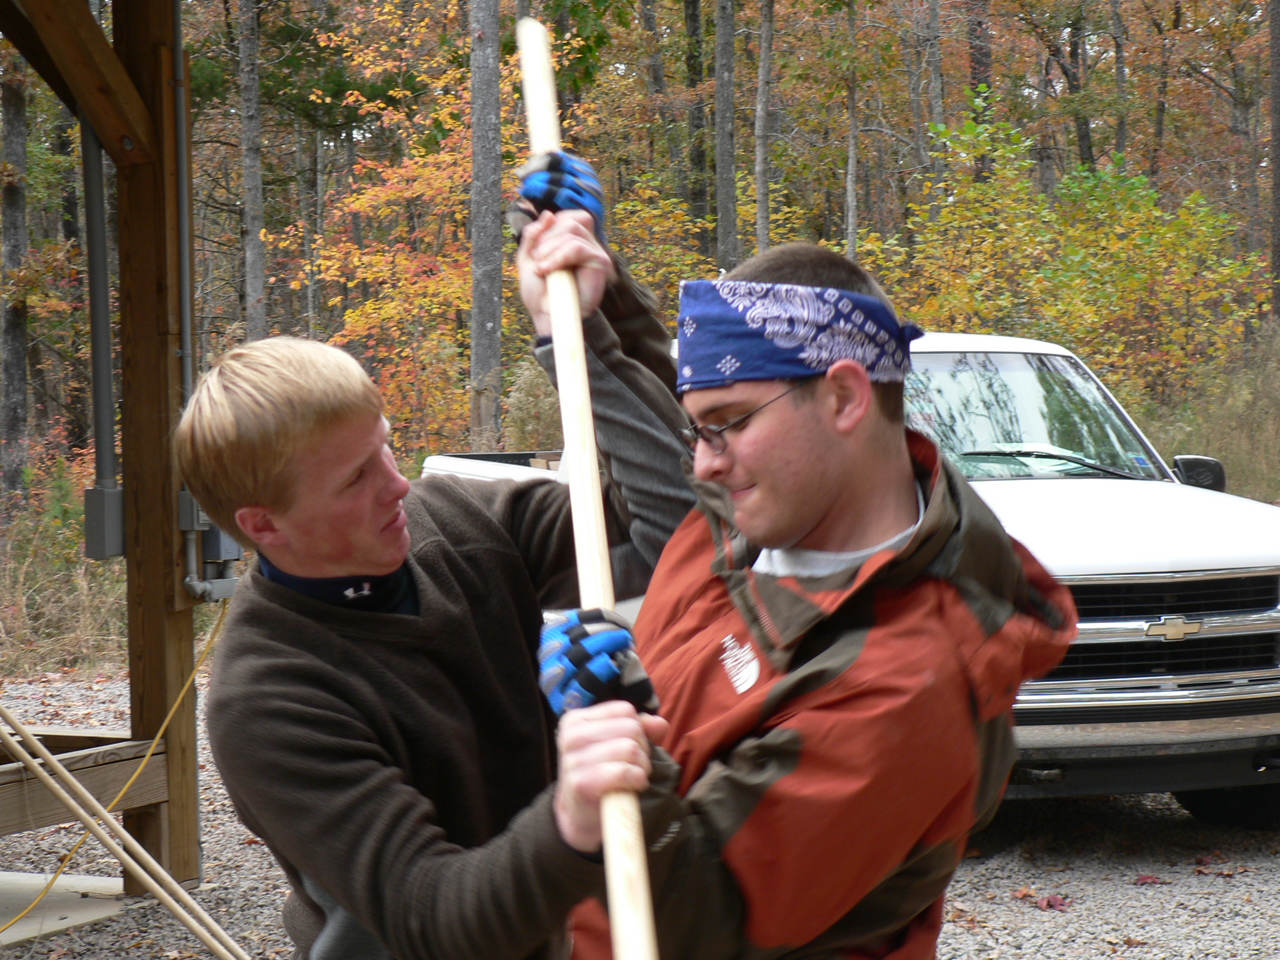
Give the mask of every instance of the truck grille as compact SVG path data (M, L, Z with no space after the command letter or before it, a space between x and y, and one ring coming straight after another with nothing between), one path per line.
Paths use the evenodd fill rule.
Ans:
M1079 584L1071 587L1080 620L1110 620L1155 619L1168 615L1197 616L1256 612L1273 609L1280 604L1280 577L1268 575L1219 579L1092 584Z
M1280 604L1280 576L1271 573L1239 577L1207 577L1203 579L1161 579L1071 584L1081 624L1098 623L1118 625L1134 639L1114 638L1104 642L1083 638L1072 645L1062 663L1045 679L1052 681L1080 681L1125 678L1197 676L1208 681L1211 674L1277 670L1280 665L1280 638L1273 621L1260 629L1255 619L1252 632L1244 626L1245 618L1274 611ZM1193 634L1175 641L1139 636L1146 624L1172 615L1194 619L1241 617L1241 632L1235 635L1219 629L1208 635Z
M1274 669L1280 659L1280 634L1265 633L1220 637L1189 637L1181 641L1144 640L1136 642L1076 643L1070 647L1063 661L1046 679L1053 680L1070 680L1208 673Z

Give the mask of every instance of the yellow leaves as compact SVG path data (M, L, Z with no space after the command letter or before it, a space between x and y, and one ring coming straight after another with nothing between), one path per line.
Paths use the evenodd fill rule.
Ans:
M884 282L900 314L930 329L997 332L1057 340L1078 351L1096 366L1110 370L1112 388L1161 397L1172 389L1192 391L1213 360L1227 355L1267 294L1257 258L1233 255L1228 220L1201 198L1194 196L1174 211L1165 211L1144 179L1113 170L1068 175L1051 199L1033 190L1014 154L1009 163L996 163L987 182L975 183L958 160L952 159L940 188L948 201L939 204L915 203L904 234L911 243L867 233L860 241L859 258Z

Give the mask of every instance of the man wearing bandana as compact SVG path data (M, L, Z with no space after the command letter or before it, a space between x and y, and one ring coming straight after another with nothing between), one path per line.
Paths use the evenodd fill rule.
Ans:
M667 958L835 957L918 960L934 957L946 888L972 833L995 814L1014 758L1011 709L1019 684L1054 667L1075 633L1072 597L1002 526L931 441L903 424L903 384L917 327L900 322L876 282L852 260L811 244L790 244L765 251L717 281L686 282L681 293L677 391L690 418L688 472L699 501L665 546L634 628L636 644L671 729L656 757L651 789L643 797L660 956ZM608 957L607 918L597 900L577 912L575 958ZM662 788L671 777L678 783L675 798Z

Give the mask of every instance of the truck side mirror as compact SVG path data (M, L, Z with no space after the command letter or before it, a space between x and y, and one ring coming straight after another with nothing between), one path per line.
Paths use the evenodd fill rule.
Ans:
M1224 493L1226 486L1225 469L1220 461L1211 457L1195 455L1178 455L1173 458L1173 472L1183 483Z

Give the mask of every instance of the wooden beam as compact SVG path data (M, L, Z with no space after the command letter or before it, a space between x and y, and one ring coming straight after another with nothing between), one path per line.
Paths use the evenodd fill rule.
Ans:
M74 115L78 112L78 107L74 96L26 15L15 5L14 0L0 0L0 34L10 41L27 62Z
M75 821L75 816L20 762L0 764L0 836ZM104 807L113 801L117 793L137 770L150 742L126 741L125 742L60 754L56 757ZM114 809L121 810L160 803L166 799L167 775L167 760L162 742L144 770Z
M118 167L122 450L132 735L139 740L153 737L193 666L193 624L189 597L182 602L183 553L177 513L178 474L169 441L181 409L177 166L171 45L174 32L173 0L131 0L114 5L114 36L119 60L126 65L158 129L155 162ZM197 768L194 695L187 694L165 735L168 757L167 803L126 814L125 826L180 883L198 882L200 874ZM133 894L135 884L126 877L126 890Z
M110 730L98 728L63 727L37 727L27 726L31 733L52 753L57 754L86 749L120 744L130 739L129 730ZM7 748L0 743L0 762L17 761L17 757L9 756Z
M92 126L104 148L119 168L155 159L153 118L132 80L83 0L17 0L79 106L81 116ZM116 10L116 25L118 30L121 14L128 15L128 5Z

